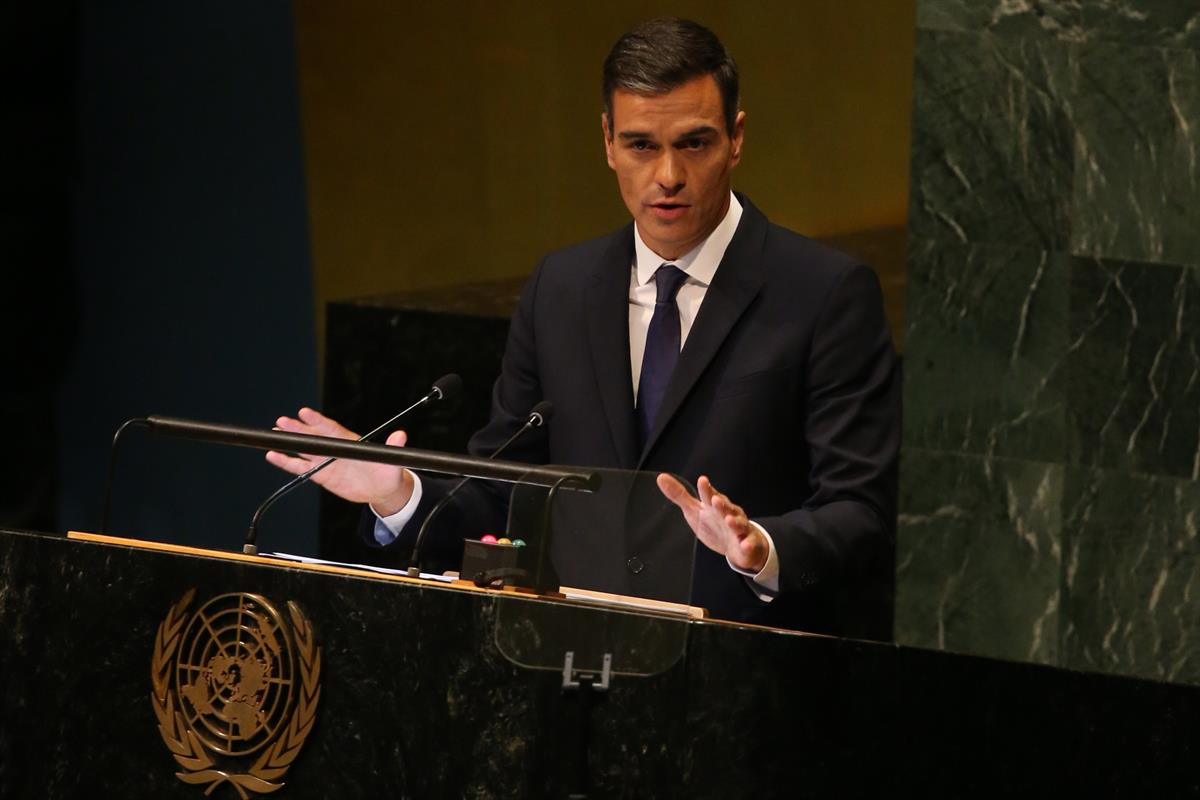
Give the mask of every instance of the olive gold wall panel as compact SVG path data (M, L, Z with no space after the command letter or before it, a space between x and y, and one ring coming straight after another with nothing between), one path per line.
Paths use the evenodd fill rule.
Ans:
M327 300L525 275L545 251L605 233L628 219L602 153L600 71L604 56L619 35L647 17L668 14L690 17L712 27L738 59L743 79L743 106L748 114L746 156L735 176L735 187L747 193L773 220L811 235L824 237L903 227L907 208L914 3L859 0L838 3L620 2L603 4L526 2L431 4L296 1L295 10L317 312ZM902 265L902 234L890 238L888 262Z

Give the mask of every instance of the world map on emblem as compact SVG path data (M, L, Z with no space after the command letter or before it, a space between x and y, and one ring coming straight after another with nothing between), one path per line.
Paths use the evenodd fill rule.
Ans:
M290 716L295 686L295 663L287 631L279 614L269 602L255 595L239 593L216 596L198 609L184 628L172 673L181 708L190 729L213 751L236 757L254 752L271 741Z

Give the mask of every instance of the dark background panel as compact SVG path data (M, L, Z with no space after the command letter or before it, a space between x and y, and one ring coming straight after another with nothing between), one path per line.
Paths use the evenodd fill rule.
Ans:
M5 300L23 311L23 323L6 317L7 362L29 365L11 385L37 395L5 409L20 421L32 462L47 460L27 480L59 481L34 514L8 514L8 523L45 529L96 529L110 438L122 419L153 413L266 426L280 413L318 400L312 288L291 4L276 3L54 3L5 12L12 60L28 66L29 82L16 81L27 101L16 123L23 141L0 155L24 182L9 188L4 221ZM237 543L257 502L281 481L256 453L130 437L119 461L112 532L219 547ZM267 522L267 545L305 549L315 542L315 495L281 504Z

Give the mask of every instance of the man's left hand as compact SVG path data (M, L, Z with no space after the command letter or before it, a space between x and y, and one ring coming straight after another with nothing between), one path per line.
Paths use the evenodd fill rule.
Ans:
M725 556L732 565L744 571L755 573L761 572L768 558L769 544L760 530L751 523L743 510L714 488L706 476L701 476L697 482L698 498L690 494L686 487L673 477L665 473L658 476L657 483L664 495L681 509L686 521L703 544L716 552Z

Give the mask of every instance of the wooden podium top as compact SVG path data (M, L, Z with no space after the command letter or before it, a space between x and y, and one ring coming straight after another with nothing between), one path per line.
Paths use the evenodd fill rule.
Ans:
M694 606L570 587L560 587L560 595L537 595L508 587L499 589L477 586L468 580L437 581L380 571L371 568L302 561L285 558L241 553L69 530L67 539L157 551L250 563L308 571L351 576L418 585L427 588L441 588L509 597L514 596L606 606L616 610L632 610L702 620L707 618L705 609Z

